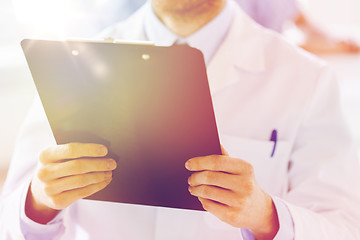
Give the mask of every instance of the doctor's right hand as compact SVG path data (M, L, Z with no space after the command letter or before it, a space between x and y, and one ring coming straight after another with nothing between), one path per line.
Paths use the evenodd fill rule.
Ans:
M60 210L65 208L77 200L84 198L95 193L106 187L112 181L112 170L116 169L116 164L115 160L105 157L109 151L105 146L97 144L73 143L68 144L52 146L42 151L40 155L37 169L30 186L26 200L25 208L25 212L28 217L34 221L42 224L46 224L54 218Z

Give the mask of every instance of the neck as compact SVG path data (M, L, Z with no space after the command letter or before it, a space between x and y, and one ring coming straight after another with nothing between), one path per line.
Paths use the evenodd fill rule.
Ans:
M155 13L158 17L164 24L168 28L177 35L181 37L186 37L192 34L201 28L217 16L221 11L225 5L226 0L170 0L152 0L152 7Z

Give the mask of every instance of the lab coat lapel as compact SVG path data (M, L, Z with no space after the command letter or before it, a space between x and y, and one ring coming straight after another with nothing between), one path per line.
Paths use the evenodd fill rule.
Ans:
M264 43L263 36L259 30L260 27L247 16L236 6L233 22L227 35L212 59L209 64L207 70L211 92L213 94L228 86L233 84L239 80L239 71L243 71L253 73L264 71L265 69Z
M128 25L127 23L128 28L126 32L131 36L130 39L136 39L142 41L148 41L147 37L146 36L144 24L145 8L145 6L142 6L133 16L128 19L129 23Z

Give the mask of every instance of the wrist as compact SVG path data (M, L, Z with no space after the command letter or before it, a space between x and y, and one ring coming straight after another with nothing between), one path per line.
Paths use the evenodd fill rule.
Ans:
M56 216L59 212L59 210L57 210L50 208L43 204L38 202L34 197L31 190L31 184L28 190L25 202L25 213L27 217L36 222L42 224L46 224L56 217Z
M263 211L263 215L262 220L259 226L255 229L250 229L250 230L257 240L269 240L273 239L276 235L279 229L279 223L277 211L274 203L271 197L265 193L266 195L265 206L265 211Z

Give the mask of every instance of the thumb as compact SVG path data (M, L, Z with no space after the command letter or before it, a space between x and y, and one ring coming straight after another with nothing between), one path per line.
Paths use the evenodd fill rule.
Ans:
M223 155L228 156L229 156L228 152L226 151L222 145L221 146L221 151Z

